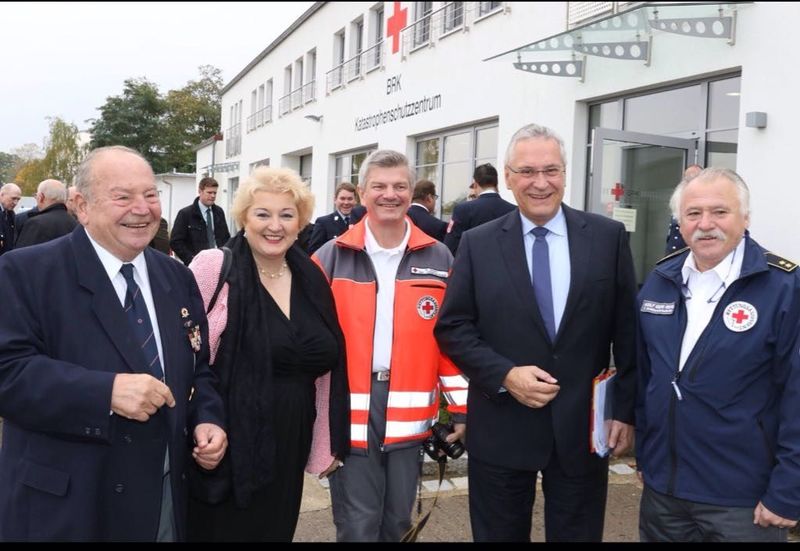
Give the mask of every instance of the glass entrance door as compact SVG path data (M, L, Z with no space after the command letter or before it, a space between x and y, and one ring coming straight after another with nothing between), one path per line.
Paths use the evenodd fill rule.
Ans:
M587 210L622 221L630 233L630 241L637 281L640 285L653 268L658 260L664 256L667 234L670 221L669 199L676 185L680 182L685 166L695 162L698 140L677 138L601 128L595 128L593 137L592 158L592 169Z

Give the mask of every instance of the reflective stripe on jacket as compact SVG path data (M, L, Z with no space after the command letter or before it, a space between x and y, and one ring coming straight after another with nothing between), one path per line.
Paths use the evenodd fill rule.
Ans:
M384 447L388 449L407 446L425 439L438 416L440 390L448 403L448 411L466 414L467 382L452 362L439 351L433 332L446 288L452 257L447 247L422 232L407 218L412 230L407 247L399 266L395 286L393 333L386 431ZM315 253L313 258L321 267L330 282L336 301L338 317L346 338L347 364L351 402L351 445L353 450L367 450L369 403L372 380L373 341L376 313L377 288L374 267L365 249L365 221L362 220L340 237L327 243Z

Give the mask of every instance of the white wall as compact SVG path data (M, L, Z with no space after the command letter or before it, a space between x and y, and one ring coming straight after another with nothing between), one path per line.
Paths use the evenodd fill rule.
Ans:
M156 182L161 201L162 211L162 215L167 221L171 230L178 211L182 208L189 205L197 196L197 186L195 180L195 174L174 173L156 174Z

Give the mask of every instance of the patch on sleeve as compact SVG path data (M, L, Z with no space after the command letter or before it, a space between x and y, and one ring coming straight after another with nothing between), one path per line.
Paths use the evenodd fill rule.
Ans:
M659 315L673 315L675 308L675 302L667 303L663 303L647 300L643 300L640 310L641 312Z

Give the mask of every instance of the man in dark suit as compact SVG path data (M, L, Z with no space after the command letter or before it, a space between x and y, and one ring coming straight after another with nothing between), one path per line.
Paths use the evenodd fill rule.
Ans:
M20 187L13 183L5 183L0 189L0 255L13 249L16 240L15 209L21 198L21 191Z
M428 235L443 243L447 227L447 223L437 218L432 215L438 196L436 192L435 184L429 180L421 180L415 184L412 201L407 213L416 226L423 230Z
M68 213L66 205L67 195L67 190L63 183L54 179L48 179L41 182L38 187L36 196L37 206L37 211L34 215L30 215L25 226L18 225L18 233L15 248L19 248L39 244L70 233L77 224L76 219Z
M497 218L515 209L513 204L501 198L497 190L498 182L497 169L488 163L475 168L473 175L473 183L471 188L475 188L476 196L474 200L464 202L459 204L454 208L444 242L455 256L463 232Z
M314 224L308 246L308 253L312 254L329 240L337 237L347 231L350 226L358 222L363 215L355 215L353 211L356 201L356 187L349 182L342 182L336 187L334 201L335 209L332 213L317 218Z
M131 149L117 146L93 150L79 166L76 203L81 225L70 234L38 246L15 250L0 259L0 278L15 284L0 286L0 303L15 315L0 316L0 415L4 419L0 466L0 541L171 541L184 539L187 491L185 477L189 451L200 466L210 470L220 462L228 442L223 427L223 404L215 389L215 378L208 365L207 324L201 296L190 270L147 247L158 227L161 210L154 175L146 160Z
M607 488L608 460L591 453L589 425L593 378L608 367L612 345L617 372L609 444L619 456L632 445L634 400L635 280L627 233L622 224L598 215L577 211L562 204L565 186L565 159L563 143L549 128L528 124L513 136L506 155L505 179L520 208L463 235L435 332L441 348L469 378L468 429L470 515L475 541L529 541L537 475L541 471L545 505L545 529L547 541L598 541L602 538Z
M199 181L199 195L192 204L180 210L176 216L172 229L170 241L170 247L187 267L196 254L202 250L221 247L230 239L230 234L225 217L224 211L215 202L219 184L214 178L206 177Z

